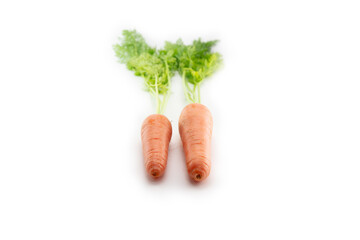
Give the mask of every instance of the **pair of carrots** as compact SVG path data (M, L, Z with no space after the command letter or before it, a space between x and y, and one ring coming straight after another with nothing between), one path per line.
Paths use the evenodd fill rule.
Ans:
M211 167L210 155L211 149L211 140L213 124L212 116L208 108L200 103L200 86L203 80L212 75L222 62L220 53L213 53L211 49L217 41L202 42L199 38L189 45L185 45L180 39L175 43L165 42L164 48L159 50L148 45L140 34L135 31L124 30L119 44L114 45L115 52L121 63L125 63L129 70L134 71L135 75L143 78L146 90L153 96L156 102L156 113L147 117L142 124L141 133L142 145L146 171L151 177L156 179L162 177L165 171L167 163L169 145L172 135L172 127L170 121L163 114L168 99L171 79L177 71L182 78L184 91L186 99L189 103L183 110L179 119L179 130L184 149L188 173L191 179L197 182L205 180L209 175Z
M211 149L211 141L213 122L211 114L207 107L198 103L191 103L184 108L180 116L179 123L179 130L184 149L188 173L191 179L198 182L206 179L209 175L211 167L210 155ZM159 178L164 174L167 163L169 143L172 135L172 127L170 122L163 114L153 114L146 118L142 125L141 134L144 158L146 170L149 175L154 178Z

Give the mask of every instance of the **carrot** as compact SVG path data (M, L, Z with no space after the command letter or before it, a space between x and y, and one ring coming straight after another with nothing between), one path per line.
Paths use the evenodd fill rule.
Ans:
M183 110L180 116L179 123L179 130L185 154L186 161L189 177L195 181L202 181L206 179L209 175L211 167L210 155L211 149L211 141L213 122L211 114L207 107L201 104L196 103L192 103L187 105Z
M170 81L175 72L177 64L175 56L173 57L174 51L169 52L150 47L139 33L135 31L123 30L123 38L120 38L120 44L114 44L114 50L121 63L126 64L127 68L135 73L136 76L141 76L144 80L145 90L149 92L156 102L156 114L151 115L144 120L141 131L141 135L146 172L153 178L158 178L163 175L167 164L168 148L172 133L171 125L168 119L163 115L170 93Z
M172 130L170 121L163 115L159 114L152 114L144 120L142 125L141 134L142 144L145 166L147 172L151 177L156 178L161 177L164 173L167 164L168 150L169 144L172 134Z
M220 54L211 52L211 48L218 42L214 41L203 42L199 39L194 41L189 45L185 45L180 39L175 43L166 42L165 46L165 50L174 52L178 63L177 70L182 77L183 87L186 99L190 104L185 107L182 112L179 121L179 130L183 145L188 173L191 179L198 182L206 179L210 172L211 166L210 157L211 139L213 123L211 114L207 107L201 104L200 93L200 86L205 78L209 77L218 69L222 62L222 58Z

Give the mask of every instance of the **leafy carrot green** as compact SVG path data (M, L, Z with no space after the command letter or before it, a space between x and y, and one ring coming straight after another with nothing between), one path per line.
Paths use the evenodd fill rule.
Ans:
M165 42L164 51L173 51L175 56L177 60L177 64L176 66L179 73L182 78L185 95L186 99L190 102L195 103L201 103L200 92L200 85L204 79L212 75L221 65L222 61L222 57L219 53L211 51L212 47L216 45L217 41L212 41L204 42L199 39L194 41L189 45L185 45L180 38L176 43Z
M129 70L133 71L136 76L141 76L144 80L146 89L156 100L156 113L163 113L170 94L170 81L176 71L181 75L186 99L190 102L197 103L201 103L200 92L200 86L204 79L212 75L218 69L222 62L222 56L216 52L212 52L212 48L216 45L217 41L209 41L205 42L200 39L194 40L192 44L185 45L181 39L174 43L166 42L164 48L159 50L148 45L142 35L135 31L124 30L122 39L120 37L120 43L113 46L115 52L121 63L125 63Z
M156 99L156 113L163 113L170 94L170 81L172 76L174 75L177 68L177 60L174 56L174 50L165 51L163 50L158 50L149 46L141 35L135 30L130 31L125 29L122 33L123 37L119 39L120 43L114 45L113 48L117 57L118 57L120 62L125 64L129 70L133 71L136 76L140 76L144 79L145 89Z

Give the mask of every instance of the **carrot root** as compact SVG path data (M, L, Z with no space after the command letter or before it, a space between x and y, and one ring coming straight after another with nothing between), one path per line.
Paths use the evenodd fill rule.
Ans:
M154 114L147 117L142 124L141 135L143 152L145 168L149 176L155 179L160 177L164 174L167 163L169 143L172 135L172 129L170 121L163 115L159 114Z
M211 167L210 155L211 151L211 141L213 122L211 114L207 107L201 104L195 103L186 105L182 112L179 119L179 130L183 145L188 173L192 180L198 182L205 180L209 176Z

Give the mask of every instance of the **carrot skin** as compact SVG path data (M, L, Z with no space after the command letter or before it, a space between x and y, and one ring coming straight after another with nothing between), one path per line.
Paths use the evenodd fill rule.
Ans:
M172 129L170 121L162 114L152 114L145 119L142 125L141 132L142 146L144 159L145 169L149 176L155 179L160 177L164 174L167 163L169 143L172 135Z
M179 119L179 131L183 145L188 173L191 179L197 182L203 181L209 176L211 167L210 155L211 151L211 140L213 124L212 116L208 108L201 104L195 103L191 103L184 108Z

